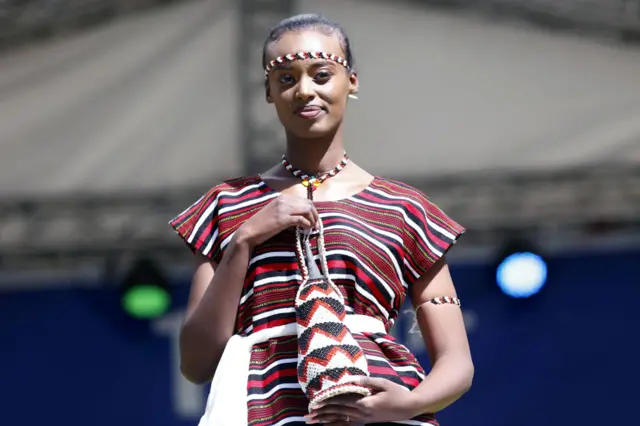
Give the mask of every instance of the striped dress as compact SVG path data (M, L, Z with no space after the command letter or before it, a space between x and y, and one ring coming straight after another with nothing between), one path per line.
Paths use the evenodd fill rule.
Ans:
M387 333L353 333L364 351L371 376L385 378L411 389L419 384L425 373L414 356L388 333L399 315L409 287L444 254L465 230L450 219L419 191L403 183L376 177L368 187L356 194L339 201L314 201L324 225L328 265L331 277L344 294L347 312L376 317L384 323ZM302 280L301 273L295 251L295 231L286 230L254 249L248 269L237 314L235 333L243 335L296 321L294 306L296 291ZM220 261L234 233L244 222L279 195L257 175L227 181L211 189L191 206L171 221L171 225L192 251L200 253L216 262ZM297 347L296 336L276 338L254 346L252 350L248 386L248 424L252 426L305 425L303 417L307 412L308 402L296 379ZM432 414L426 414L401 424L420 425L438 425Z

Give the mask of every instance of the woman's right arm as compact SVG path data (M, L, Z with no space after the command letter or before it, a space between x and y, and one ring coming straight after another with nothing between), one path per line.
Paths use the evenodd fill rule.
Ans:
M193 276L185 320L180 335L181 371L185 378L192 382L200 384L207 382L212 378L227 342L233 333L237 310L245 277L253 248L244 236L236 234L229 244L219 265L203 257L199 263Z
M202 258L193 277L190 295L185 319L180 335L181 372L191 382L201 384L211 380L227 343L233 334L237 311L253 248L285 229L295 226L310 228L316 225L319 215L310 200L282 195L253 216L237 230L226 248L218 265L206 258Z

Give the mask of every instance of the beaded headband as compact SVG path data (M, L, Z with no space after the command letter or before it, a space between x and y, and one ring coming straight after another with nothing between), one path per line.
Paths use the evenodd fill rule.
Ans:
M298 60L315 59L324 59L332 61L344 66L345 68L349 69L349 64L346 59L330 53L322 52L299 52L297 53L284 55L276 58L268 63L265 69L265 78L267 78L271 70L272 70L278 65Z

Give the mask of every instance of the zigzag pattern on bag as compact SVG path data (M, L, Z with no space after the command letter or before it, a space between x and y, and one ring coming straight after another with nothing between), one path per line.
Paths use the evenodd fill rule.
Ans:
M368 363L361 348L344 324L346 313L342 296L336 292L336 288L325 278L317 278L305 281L299 290L296 300L296 310L298 334L298 380L310 401L310 410L322 401L338 395L350 393L366 396L370 395L370 389L353 382L359 377L368 375Z

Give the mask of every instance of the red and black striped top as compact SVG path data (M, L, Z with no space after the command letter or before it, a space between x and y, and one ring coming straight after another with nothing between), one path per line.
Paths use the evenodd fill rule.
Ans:
M449 218L420 191L403 183L376 177L363 191L342 200L314 202L324 224L327 259L331 277L345 296L347 313L373 316L384 322L388 333L399 314L409 287L433 265L457 240L465 229ZM292 230L281 233L254 249L244 284L236 321L236 333L246 335L262 329L295 322L294 300L297 289L302 280L295 251L295 234ZM214 187L169 223L191 249L219 263L235 231L254 214L279 195L257 175L228 181ZM303 425L308 403L298 383L296 374L297 352L296 336L273 339L253 347L248 387L249 426ZM389 334L355 333L355 337L363 348L373 377L383 377L412 389L424 378L424 371L412 354ZM421 425L437 425L432 415L423 415L406 424Z

